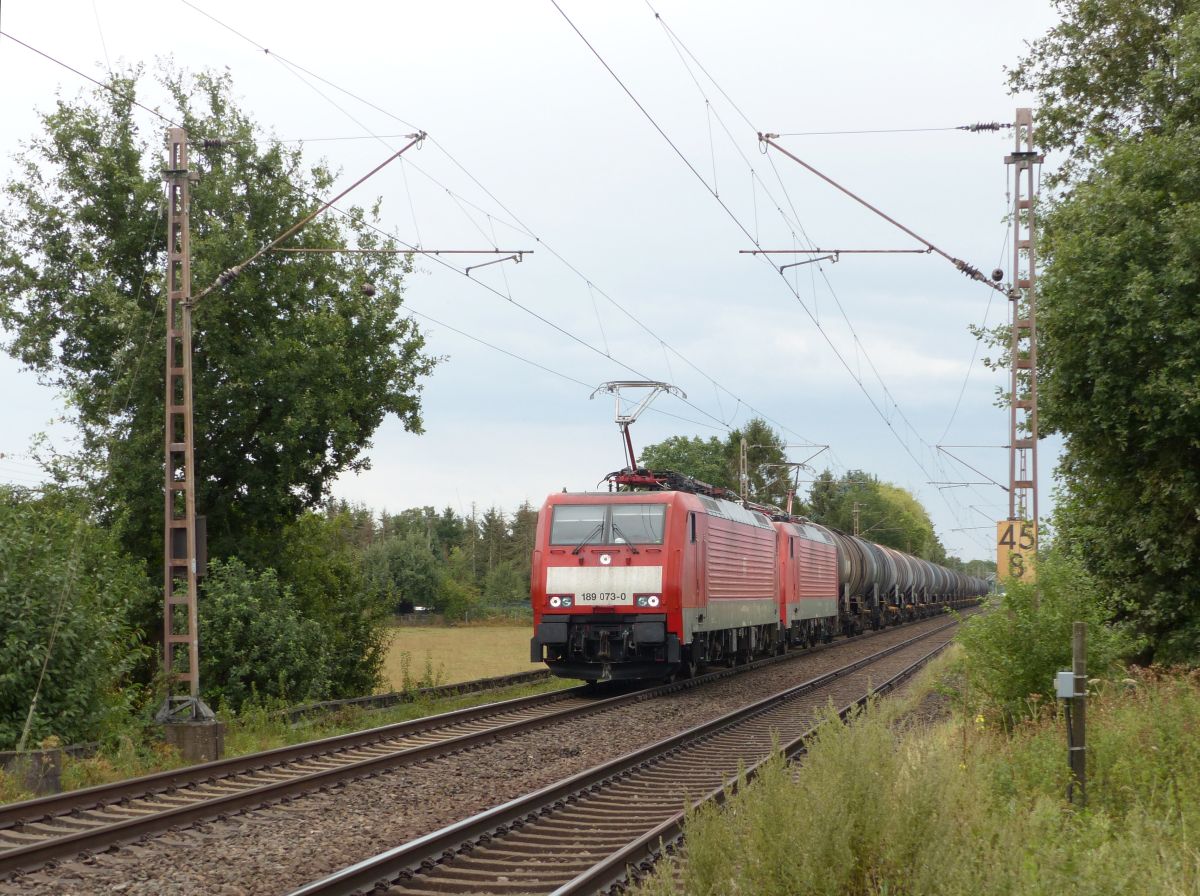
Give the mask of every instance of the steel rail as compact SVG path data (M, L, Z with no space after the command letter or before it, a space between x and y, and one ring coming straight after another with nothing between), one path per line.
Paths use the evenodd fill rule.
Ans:
M466 856L513 831L537 824L544 817L570 806L580 806L612 784L626 781L640 772L650 770L668 759L686 757L687 752L730 733L747 723L802 697L833 684L957 625L953 622L921 634L720 717L528 794L358 863L294 891L290 896L348 896L409 881L420 888L419 877L444 865L452 867L457 856ZM556 828L546 836L572 843L577 854L586 840L575 831ZM477 892L523 892L519 880L499 889L489 889L481 878ZM659 794L673 807L665 812L670 819L681 796L673 791ZM427 882L440 892L464 892L444 882ZM640 837L623 849L633 855ZM720 788L704 788L708 797L725 785L723 776ZM538 861L549 861L549 855L541 855Z
M550 896L580 896L601 893L622 892L632 884L632 878L642 879L667 850L677 851L684 838L684 825L688 812L680 811L639 838L631 842L552 892ZM873 697L884 695L896 689L948 647L951 641L947 641L932 649L915 662L838 711L836 716L844 723L855 710L865 705ZM692 811L705 804L723 805L729 796L739 790L742 781L753 781L771 757L767 756L748 768L744 774L728 780L689 807ZM780 747L780 752L789 761L803 754L816 729L811 728Z
M703 684L782 661L799 658L887 630L883 629L798 652L763 658L741 666L605 698L586 686L498 702L372 729L19 803L0 808L0 876L7 876L57 859L104 848L205 819L262 807L284 799L468 749L506 737ZM436 741L387 745L401 738L432 738ZM519 718L478 729L489 720L515 716ZM566 701L571 704L556 711L538 712Z
M585 686L523 697L166 772L0 807L0 874L5 876L58 859L123 843L173 827L270 804L278 800L423 761L582 716L649 699L846 643L841 640L805 651L774 656L689 679L604 698ZM477 729L487 719L539 711L569 701L565 708ZM436 737L436 742L387 747L388 740Z
M581 715L602 711L617 703L653 696L643 691L599 700L587 698L585 686L548 694L534 695L378 728L176 770L11 805L0 812L0 839L31 841L0 850L0 876L27 869L52 860L129 841L176 826L268 804L287 797L470 748L489 741ZM485 722L486 718L540 710L568 700L579 701L564 709L465 733L453 733L461 727ZM393 749L386 747L388 740L431 736L448 735L430 743ZM385 752L362 759L350 759L352 752L381 750ZM88 815L116 814L120 820L104 822ZM177 800L198 797L188 805L178 805ZM279 781L277 775L291 775Z

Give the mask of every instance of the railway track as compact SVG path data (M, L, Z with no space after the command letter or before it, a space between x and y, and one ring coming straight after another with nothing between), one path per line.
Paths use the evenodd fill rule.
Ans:
M453 712L258 753L0 807L0 876L63 857L101 849L173 827L271 803L291 796L475 746L488 740L575 716L604 710L621 701L650 698L657 688L604 699L582 686Z
M739 768L756 769L778 742L789 756L801 751L827 704L843 707L843 715L870 694L890 690L950 643L955 622L909 639L724 716L408 843L299 889L291 896L349 896L370 891L400 894L593 894L624 885L628 868L651 864L663 843L677 842L682 835L683 805L722 799L726 788L737 782Z
M723 669L692 679L619 694L580 687L485 705L392 725L0 807L0 879L83 853L94 853L174 828L267 806L282 800L455 753L540 728L707 683L746 671L847 644L841 640L807 651L762 659L734 669Z

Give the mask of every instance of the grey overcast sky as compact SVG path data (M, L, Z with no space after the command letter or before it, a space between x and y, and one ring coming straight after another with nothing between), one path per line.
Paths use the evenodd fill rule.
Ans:
M950 449L988 477L1007 483L1007 413L993 405L998 376L986 370L968 325L1004 321L1006 300L933 255L852 256L777 273L769 263L738 251L760 247L913 248L916 243L775 151L761 154L756 131L778 132L781 144L952 254L986 270L1011 267L1004 224L1011 133L970 133L947 128L982 121L1008 121L1030 98L1007 95L1003 70L1055 22L1049 0L814 3L557 0L417 3L85 0L5 0L0 29L91 76L169 56L183 69L228 69L244 106L270 135L305 141L306 153L331 163L345 186L400 146L416 126L432 138L361 188L355 202L381 197L388 229L422 248L533 249L524 261L461 274L465 261L419 259L406 291L434 353L446 356L423 391L426 434L414 437L388 418L373 441L371 471L337 481L334 495L390 511L418 505L512 508L554 490L590 488L623 461L611 400L587 400L601 381L647 377L673 382L689 399L660 398L633 428L636 445L678 434L720 436L759 413L781 430L796 461L829 444L815 466L867 470L914 492L927 507L948 550L965 558L992 557L990 522L1006 515L1006 494L994 485L940 487L927 483L984 481L935 446L994 446ZM0 171L12 177L12 155L38 127L37 111L91 89L83 79L8 39L0 39ZM29 452L32 434L45 430L60 447L70 443L61 398L7 356L0 359L4 427L0 435L0 480L32 485L40 478ZM569 18L688 161L683 161L581 39ZM1042 509L1048 508L1057 443L1042 443ZM811 132L934 129L900 133L818 134ZM149 136L163 127L147 113L140 123Z

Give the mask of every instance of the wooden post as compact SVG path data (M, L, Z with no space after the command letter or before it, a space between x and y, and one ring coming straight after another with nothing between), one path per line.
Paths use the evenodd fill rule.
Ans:
M1087 624L1082 622L1074 622L1073 627L1073 641L1072 645L1073 659L1074 693L1072 700L1072 712L1069 762L1072 774L1072 778L1068 788L1068 799L1073 802L1073 788L1078 785L1080 805L1086 805L1087 800L1086 783L1086 723L1087 667L1086 660Z

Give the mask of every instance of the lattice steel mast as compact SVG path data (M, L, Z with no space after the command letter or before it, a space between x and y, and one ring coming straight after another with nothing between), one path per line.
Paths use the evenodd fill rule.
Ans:
M1034 150L1033 119L1031 108L1016 109L1014 152L1004 159L1012 167L1014 176L1012 287L1009 292L1011 329L1010 350L1010 458L1009 519L1038 523L1038 474L1037 470L1038 406L1036 303L1037 280L1035 182L1034 170L1045 158Z
M213 714L199 696L198 590L193 419L192 355L192 311L189 220L191 174L188 167L187 132L181 128L169 128L167 141L168 161L164 176L167 187L168 224L167 237L167 323L165 411L164 616L163 660L168 692L158 718L165 721L188 721L213 718ZM180 648L187 661L176 666ZM187 694L179 693L186 683Z

